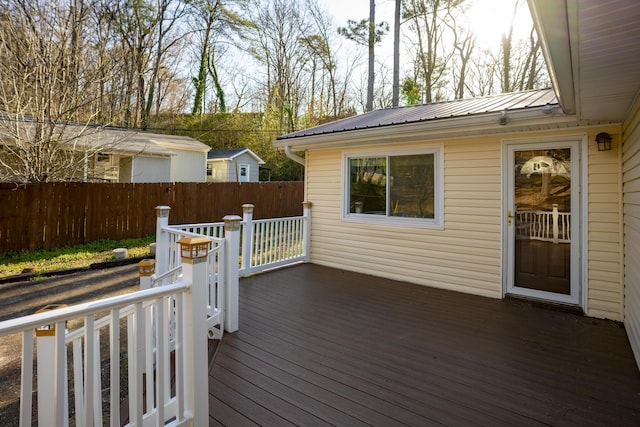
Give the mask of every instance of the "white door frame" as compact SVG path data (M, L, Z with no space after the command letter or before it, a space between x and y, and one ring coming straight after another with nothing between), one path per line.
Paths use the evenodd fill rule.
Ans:
M587 153L586 140L586 135L570 135L561 137L545 138L534 138L503 140L503 202L502 219L503 241L503 278L502 295L511 294L529 298L564 304L578 306L586 311L587 282L586 277L586 248L587 192L582 189L586 188L587 166L583 153ZM571 248L571 286L571 294L566 295L514 286L515 246L515 226L509 224L508 215L510 211L515 213L514 192L514 152L521 150L551 149L552 148L571 148L571 213L572 217Z

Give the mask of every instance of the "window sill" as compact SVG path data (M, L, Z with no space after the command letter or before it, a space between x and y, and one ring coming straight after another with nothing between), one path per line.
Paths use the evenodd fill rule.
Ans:
M435 220L400 217L389 217L381 215L361 214L350 214L342 217L342 221L351 223L355 223L395 227L417 228L443 230L444 228L444 224Z

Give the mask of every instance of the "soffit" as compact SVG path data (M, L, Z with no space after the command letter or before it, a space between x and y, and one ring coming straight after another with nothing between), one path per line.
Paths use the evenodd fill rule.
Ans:
M631 107L640 89L640 2L636 0L529 0L529 6L543 44L543 48L553 83L564 111L569 114L576 113L579 121L584 120L623 121Z

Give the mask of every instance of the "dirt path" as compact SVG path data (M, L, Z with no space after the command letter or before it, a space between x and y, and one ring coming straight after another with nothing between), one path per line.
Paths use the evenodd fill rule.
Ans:
M6 320L32 314L39 309L50 304L65 304L69 305L127 293L138 290L139 280L137 270L137 265L128 265L102 270L97 270L50 278L37 281L18 282L0 285L0 321ZM0 337L0 426L17 425L15 417L20 387L21 334Z

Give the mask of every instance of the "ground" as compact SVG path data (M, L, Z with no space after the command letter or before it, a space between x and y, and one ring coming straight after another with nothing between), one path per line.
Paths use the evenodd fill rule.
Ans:
M11 283L0 285L0 321L6 320L31 314L49 304L65 304L70 305L131 292L138 289L139 281L136 264L105 269L78 273L35 281L27 281ZM17 412L17 399L19 392L21 341L21 335L11 335L0 339L0 418L3 426L18 425Z

